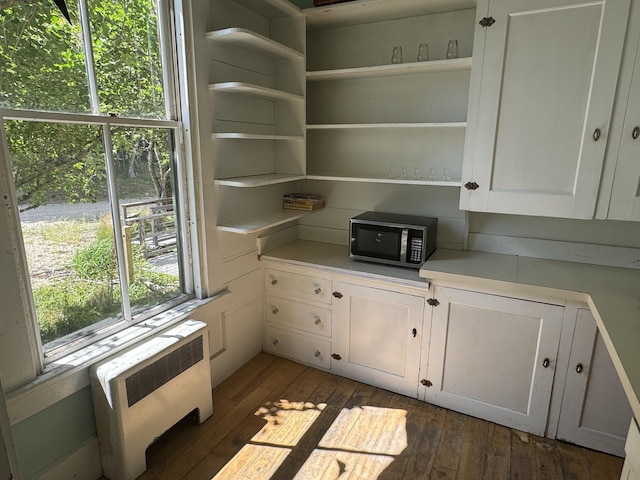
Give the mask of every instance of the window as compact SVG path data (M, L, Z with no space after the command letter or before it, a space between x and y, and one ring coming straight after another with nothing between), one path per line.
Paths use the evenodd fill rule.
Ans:
M184 159L177 146L182 127L176 116L176 72L168 0L66 0L67 12L50 0L30 1L0 0L0 112L2 149L9 152L8 167L12 173L35 310L45 361L53 358L169 308L191 297L193 282L188 260L189 247L181 163Z

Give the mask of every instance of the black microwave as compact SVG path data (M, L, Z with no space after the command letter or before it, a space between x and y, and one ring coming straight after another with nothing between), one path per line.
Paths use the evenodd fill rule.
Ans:
M437 230L437 218L377 212L366 212L350 219L350 237L349 258L412 268L419 268L435 250Z

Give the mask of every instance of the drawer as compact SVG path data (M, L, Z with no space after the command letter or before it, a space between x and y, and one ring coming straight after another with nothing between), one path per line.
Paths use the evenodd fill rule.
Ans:
M273 270L265 270L265 290L267 295L289 298L293 298L320 303L331 304L331 281L327 279L319 278L292 273Z
M304 335L284 330L271 326L267 326L266 331L264 349L266 352L285 357L316 367L326 369L330 369L331 342L309 337Z
M266 305L266 322L280 325L286 328L293 328L305 331L310 333L327 337L331 337L331 318L332 313L329 308L301 303L276 297L267 296Z

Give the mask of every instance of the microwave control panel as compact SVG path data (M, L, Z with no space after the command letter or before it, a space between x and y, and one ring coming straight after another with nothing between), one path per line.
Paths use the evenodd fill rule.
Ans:
M421 232L416 231L412 232L415 236L411 236L410 240L409 249L409 255L407 261L414 263L421 263L423 260L422 256L423 250L423 240Z

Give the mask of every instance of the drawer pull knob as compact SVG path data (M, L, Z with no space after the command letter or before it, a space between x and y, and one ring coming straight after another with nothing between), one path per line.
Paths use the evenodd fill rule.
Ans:
M550 362L549 358L546 358L544 359L542 364L544 368L548 368L550 366Z
M316 350L314 354L315 359L316 358L319 358L321 356L321 352Z
M598 128L596 128L593 133L593 140L597 142L600 139L601 135L601 130Z
M579 363L578 363L576 367L576 371L579 375L580 374L583 372L584 368L583 364Z
M272 314L275 315L279 313L279 312L278 308L274 307L272 310Z
M278 280L276 279L272 279L271 281L271 285L276 285L278 282Z
M319 295L322 291L320 287L316 287L314 291L316 295Z
M321 324L322 322L320 318L316 318L314 322L315 325L317 326Z
M277 339L273 339L272 343L273 343L274 346L278 345L279 341Z
M637 140L640 136L640 126L635 126L635 127L632 131L632 138L633 140Z

